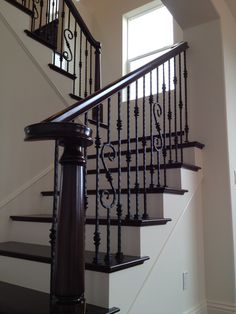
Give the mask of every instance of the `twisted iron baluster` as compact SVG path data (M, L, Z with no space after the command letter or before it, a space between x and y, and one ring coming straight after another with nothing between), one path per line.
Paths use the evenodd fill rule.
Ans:
M179 54L179 108L180 126L180 149L181 163L183 163L183 118L182 116L183 110L182 91L182 69L181 54Z
M148 217L147 210L147 200L146 181L146 143L147 145L146 136L146 106L145 99L145 76L143 76L143 136L142 140L143 146L143 181L144 199L144 210L142 218L145 219L149 218Z
M117 223L118 231L118 248L116 256L119 261L123 258L123 254L121 250L121 227L122 219L121 221L122 215L121 195L121 132L122 128L121 111L121 92L118 92L118 117L117 121L118 141L118 180L117 199L117 215L118 225Z
M134 219L139 219L139 176L139 162L138 143L138 120L139 114L138 95L138 81L136 81L135 84L135 106L134 110L135 122L135 168L136 166L135 173L135 186L136 202L135 200L136 205L135 207L136 211L134 217Z
M163 156L164 172L164 187L166 187L166 159L167 155L166 148L166 92L165 75L165 64L163 64L163 82L162 86L163 102L163 136L163 143L162 152Z
M51 263L50 284L50 298L52 299L54 295L54 274L55 254L56 235L57 229L57 218L58 202L59 178L59 174L58 170L59 166L59 145L58 141L55 141L54 163L54 185L53 204L52 223L50 231L50 235L51 253Z
M177 164L178 160L178 142L177 125L177 81L176 64L176 57L174 57L174 81L173 79L174 87L174 134L175 132L174 138L175 156L175 161Z
M188 118L188 98L187 91L188 93L187 85L188 73L187 68L186 53L186 49L184 52L184 74L185 90L185 130L185 142L188 143L189 139L188 140L189 135L189 131Z
M153 108L152 110L153 105L153 101L152 86L152 72L150 72L150 94L149 98L150 112L150 147L151 151L150 162L150 175L151 177L150 188L153 188L154 186L154 179L153 177L154 173L153 156Z
M110 211L113 207L115 205L116 199L116 192L113 183L113 178L105 162L105 157L108 157L109 161L114 161L116 156L115 147L111 144L110 139L111 117L111 100L112 99L108 98L108 124L107 139L107 143L104 143L101 150L101 159L105 172L106 178L109 183L112 193L108 190L101 190L100 193L100 200L101 204L107 211L107 251L105 255L105 262L109 265L111 261L110 244L110 228L111 224ZM104 152L106 148L110 148L111 152L105 154ZM110 198L112 195L112 199L108 204L107 202ZM104 201L104 196L106 199L106 201Z
M131 199L130 180L130 165L131 161L130 144L130 86L128 86L127 89L127 150L126 154L127 170L127 212L126 219L130 220L131 216L130 210L131 206Z
M94 240L95 250L94 263L98 263L98 260L99 248L101 240L99 228L99 200L100 196L99 189L99 176L100 172L99 161L101 144L100 131L100 109L98 105L96 108L96 117L97 121L96 128L96 137L95 141L96 153L96 192L95 219L96 220L95 225Z
M171 163L173 162L172 157L172 126L171 128L172 120L171 102L171 89L170 66L170 60L168 60L168 113L169 131L169 163Z

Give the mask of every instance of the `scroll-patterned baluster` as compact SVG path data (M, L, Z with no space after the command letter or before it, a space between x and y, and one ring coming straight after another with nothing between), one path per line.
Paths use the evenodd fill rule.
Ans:
M189 131L188 118L188 94L187 81L188 77L187 64L186 55L186 51L184 51L184 74L185 90L185 130L185 142L188 143L189 139L188 140L189 135Z
M180 134L180 153L181 163L183 163L183 128L183 108L182 91L182 65L181 54L179 54L179 116Z
M153 102L152 85L152 72L150 72L150 94L149 98L150 112L150 148L151 152L150 153L150 180L151 180L150 184L150 188L153 188L154 186L154 169L153 152Z
M121 194L121 132L122 128L121 111L121 93L119 90L118 95L118 107L117 105L118 111L117 127L118 137L118 180L117 199L117 218L118 238L118 247L116 256L119 261L123 258L123 255L121 247L121 233L122 213Z
M166 160L167 156L166 145L166 91L165 74L165 62L163 65L163 81L162 88L163 106L163 135L162 133L163 139L163 146L162 148L163 160L164 170L163 168L164 180L164 187L168 186L167 185L166 170Z
M146 187L147 189L146 176L146 146L147 142L146 137L146 106L145 87L146 87L145 80L145 76L143 76L143 137L142 141L143 145L143 189L144 193L143 194L144 200L143 204L144 208L144 211L142 217L143 219L147 219L148 218L147 209L147 192Z
M59 180L59 145L58 141L55 141L54 162L54 185L53 204L52 223L50 231L50 235L51 253L51 269L50 278L51 276L50 283L50 297L52 298L54 294L54 287L53 283L55 282L53 278L54 278L54 273L55 253L56 236L57 224L57 218L58 200Z
M131 161L130 144L130 86L128 86L127 89L127 150L126 154L127 170L127 212L126 219L130 219L131 217L131 212L130 214L131 206L131 198L130 179L130 165Z
M64 57L67 63L67 72L69 72L69 65L72 60L73 60L73 56L70 43L69 44L69 40L73 40L74 36L72 31L70 29L71 14L69 10L68 15L68 25L66 30L64 30L64 36L67 48L68 48L68 52L64 51L63 53L63 57ZM66 36L67 34L68 32L68 36Z
M115 148L114 147L111 143L110 139L111 123L111 100L112 99L108 98L108 113L107 111L108 119L108 120L107 142L103 144L101 151L101 159L105 172L106 178L111 188L111 193L108 189L106 190L101 190L100 193L100 200L101 204L107 211L107 250L105 256L105 262L110 265L111 259L111 248L110 229L111 223L110 210L112 209L116 202L116 193L113 182L113 178L106 164L105 160L105 156L108 157L109 161L114 161L116 156ZM106 148L110 149L110 152L105 154L105 150ZM105 198L106 200L103 199Z
M138 142L138 121L139 113L138 94L138 81L136 81L135 84L135 105L134 109L135 123L135 212L134 219L139 219L139 186L140 188L139 179L139 161Z
M169 137L169 163L171 163L173 162L172 157L172 124L172 118L171 101L171 82L170 59L168 62L168 114L169 130L168 129Z
M176 61L176 57L174 57L174 81L173 79L174 87L174 131L175 133L174 138L175 156L175 161L177 164L178 160L178 142L177 125L177 82L178 82L177 78Z
M95 221L96 219L95 225L94 240L95 250L94 263L98 263L99 246L100 246L101 239L100 235L99 220L99 201L100 197L99 188L100 190L99 182L100 166L99 162L100 156L101 140L100 135L100 118L99 120L100 114L100 110L99 105L96 109L97 113L96 137L95 141L96 153L96 195L95 214Z

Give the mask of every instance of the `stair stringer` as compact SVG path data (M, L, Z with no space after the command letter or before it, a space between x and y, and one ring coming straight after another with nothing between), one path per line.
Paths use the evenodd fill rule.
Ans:
M96 293L96 299L91 295L87 295L88 302L92 297L94 304L108 306L115 304L120 307L123 314L132 313L139 314L147 312L149 314L168 314L172 313L179 314L205 302L204 274L204 263L203 242L202 219L201 192L202 172L194 173L188 171L182 176L183 185L188 185L189 192L182 196L167 195L164 208L165 216L172 217L172 223L163 226L140 228L135 237L136 241L140 241L139 253L143 256L146 255L150 256L150 260L143 265L132 269L127 269L116 273L108 274L99 274L99 278L90 277L87 281ZM182 291L182 272L189 271L189 287L188 291ZM103 289L99 289L104 281L109 288L109 295L105 298ZM101 300L107 300L108 304L100 304ZM168 277L172 285L168 286ZM186 253L183 248L187 247Z
M30 30L31 18L23 12L18 9L5 1L0 1L0 17L14 34L20 46L23 47L29 58L35 65L39 70L53 90L57 93L58 96L66 107L76 102L70 98L69 94L72 89L72 80L56 72L51 70L47 65L52 62L53 54L52 50L38 42L27 36L24 32L24 30Z

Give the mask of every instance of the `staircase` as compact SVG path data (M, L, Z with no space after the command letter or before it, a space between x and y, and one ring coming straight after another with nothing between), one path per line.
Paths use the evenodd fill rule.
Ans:
M27 212L22 208L9 215L10 225L7 241L0 243L0 313L64 313L95 314L130 313L134 299L141 294L143 285L154 272L158 272L158 263L162 253L186 212L193 208L201 185L202 175L202 155L203 144L189 140L187 81L187 43L178 43L157 59L101 89L100 82L100 64L101 46L92 36L71 0L58 1L29 1L6 0L2 2L3 10L21 10L29 21L30 28L21 36L38 42L49 50L52 55L48 70L59 76L63 76L72 83L66 94L77 102L39 123L25 127L26 141L51 140L55 142L54 167L40 183L38 193L45 206ZM165 313L150 306L147 314ZM18 296L15 303L9 301L8 295ZM131 313L144 313L140 308ZM45 190L40 189L45 183ZM10 13L7 19L11 21Z

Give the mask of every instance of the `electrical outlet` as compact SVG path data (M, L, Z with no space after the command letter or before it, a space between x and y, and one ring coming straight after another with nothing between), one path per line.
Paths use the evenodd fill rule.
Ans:
M187 290L188 288L189 275L188 272L183 272L182 275L182 286L183 290Z

